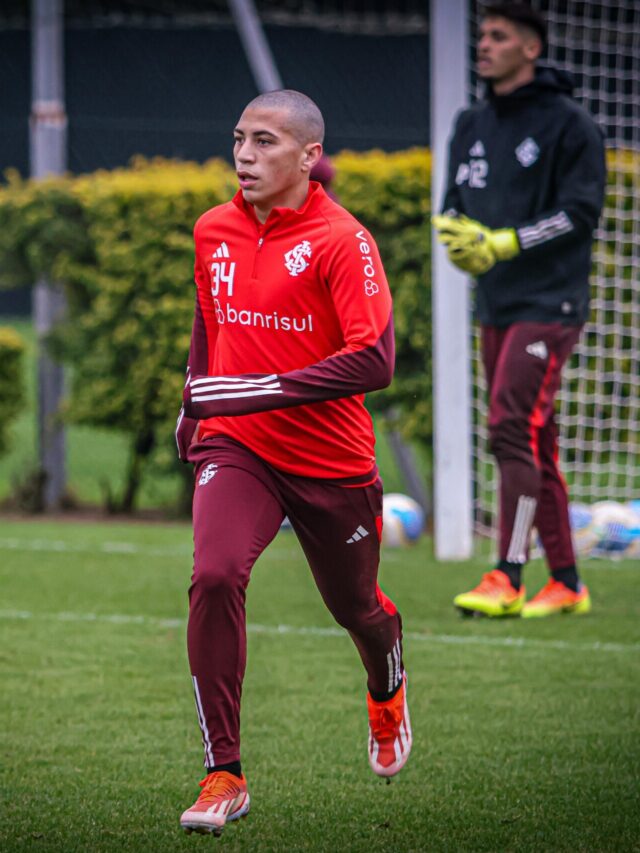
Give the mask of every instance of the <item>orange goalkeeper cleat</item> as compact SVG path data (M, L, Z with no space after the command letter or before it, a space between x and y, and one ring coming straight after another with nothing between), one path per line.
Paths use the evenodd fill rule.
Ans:
M217 836L221 834L226 823L244 816L249 812L250 800L244 775L240 778L225 771L214 771L206 776L199 784L203 790L194 804L181 815L180 824L187 833L196 832L202 834L212 833Z
M545 586L528 602L523 606L522 617L529 618L543 617L558 614L585 614L591 611L591 601L588 589L584 584L580 584L576 593L562 583L551 578Z
M452 603L464 614L478 614L493 617L519 616L522 610L525 600L525 589L522 585L518 591L512 585L507 575L502 571L496 569L484 574L479 585L471 591L457 595Z
M376 702L367 693L367 701L369 720L369 741L368 750L370 767L378 776L391 777L400 771L408 759L412 744L412 733L408 709L406 692L407 678L404 673L402 685L393 697L385 702Z

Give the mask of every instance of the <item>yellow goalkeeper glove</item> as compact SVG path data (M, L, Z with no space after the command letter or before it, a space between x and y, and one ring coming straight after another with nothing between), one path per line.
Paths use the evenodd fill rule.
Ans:
M437 231L438 240L446 246L449 260L462 270L473 275L479 275L487 272L499 261L510 259L521 253L515 229L511 228L492 230L478 222L463 216L434 215L432 219Z

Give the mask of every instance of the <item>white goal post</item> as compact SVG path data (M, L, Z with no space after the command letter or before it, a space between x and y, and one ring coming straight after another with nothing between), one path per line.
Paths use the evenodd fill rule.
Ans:
M471 378L470 341L470 319L467 278L448 263L444 248L432 238L432 320L434 469L434 543L437 560L469 559L473 551L470 394ZM446 180L447 142L456 112L468 101L468 4L467 0L431 0L430 12L431 90L431 133L433 157L432 192L432 210L439 210Z

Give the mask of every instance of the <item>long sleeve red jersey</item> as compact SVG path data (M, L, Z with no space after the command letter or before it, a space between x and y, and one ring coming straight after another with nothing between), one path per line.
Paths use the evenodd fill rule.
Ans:
M236 439L275 467L296 475L326 478L361 477L375 466L373 425L364 405L364 393L387 386L393 376L394 342L390 292L376 244L368 232L344 208L330 200L320 185L312 181L306 201L301 209L275 208L262 225L239 191L232 201L209 210L197 222L194 231L197 298L182 416L200 421L200 437L222 434Z

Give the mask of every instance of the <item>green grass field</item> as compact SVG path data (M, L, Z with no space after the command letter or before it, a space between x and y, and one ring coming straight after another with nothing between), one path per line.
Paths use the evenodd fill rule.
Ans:
M451 607L451 596L478 579L483 563L436 565L427 540L413 550L385 552L381 581L402 609L415 750L405 770L388 786L367 768L364 675L350 640L334 627L316 592L293 534L282 532L257 565L249 590L249 653L243 712L243 761L253 799L249 819L229 826L221 838L180 835L177 818L195 796L201 772L201 749L185 652L186 593L190 572L190 529L186 525L37 522L0 520L0 709L1 764L0 851L170 851L220 849L244 851L625 851L639 850L640 700L638 566L632 562L589 561L584 570L596 605L592 616L523 621L460 620ZM534 562L526 572L531 592L544 582L543 565Z

